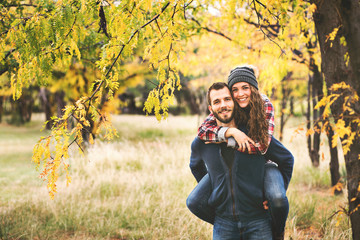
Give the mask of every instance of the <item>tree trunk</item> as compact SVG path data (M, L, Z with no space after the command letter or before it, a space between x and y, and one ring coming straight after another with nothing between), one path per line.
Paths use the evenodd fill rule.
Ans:
M319 72L318 67L315 63L315 61L311 58L310 60L311 68L313 72L312 90L313 112L313 120L315 132L314 135L313 148L314 152L313 165L317 168L320 164L320 153L319 155L320 147L320 129L319 125L320 117L322 114L322 108L318 110L315 107L317 103L323 96L322 89L323 85L323 81L322 80L321 75Z
M46 119L47 123L46 125L46 129L50 130L52 126L51 119L52 114L51 111L50 94L50 93L46 88L42 87L39 92L39 96L42 103L45 114Z
M287 99L284 81L283 80L281 85L282 87L282 96L281 103L280 120L280 128L279 141L281 142L283 139L283 131L285 123L285 112L287 103Z
M309 75L308 89L307 100L307 128L309 131L312 127L312 123L315 123L315 121L318 121L318 117L317 110L314 109L315 104L316 106L316 101L314 101L315 96L314 91L315 93L314 86L314 75ZM310 134L308 137L308 141L307 141L309 156L313 166L318 167L320 163L319 147L320 145L320 133L318 132L313 133L315 134ZM312 112L313 114L310 113Z
M323 96L323 79L320 72L318 67L315 62L312 55L311 54L310 61L310 70L311 70L313 74L311 83L313 110L313 120L315 132L314 134L313 147L313 152L311 156L311 161L312 159L313 166L318 167L320 164L320 153L319 155L320 147L320 129L321 127L319 126L320 116L322 116L324 108L322 106L319 110L315 109L315 107L319 101L320 101Z
M283 78L281 82L282 92L281 106L280 119L280 128L279 141L282 141L283 137L283 130L286 123L289 118L290 115L285 115L287 104L291 90L287 88L286 83L291 77L293 73L292 72L288 72L288 74Z
M23 93L19 100L18 99L19 105L19 110L21 115L24 122L30 122L31 118L34 101L31 95L32 88L28 90L23 90Z
M337 147L335 147L333 148L331 143L334 135L334 132L332 128L330 127L328 127L327 131L327 135L329 143L330 153L330 165L331 181L331 185L333 186L337 185L340 180L339 163L338 158L338 154ZM338 189L336 188L334 192L337 195L342 193L342 189Z
M182 87L181 91L176 92L175 95L179 105L183 105L189 107L190 113L193 114L199 114L200 110L199 109L199 103L195 100L197 100L197 92L193 91L189 88L188 87L186 82Z
M351 73L349 79L350 86L354 88L359 97L360 95L360 18L360 5L358 0L344 0L340 2L340 14L343 20L344 34L348 47L348 51L350 59L349 61L349 65L351 69ZM358 190L360 187L360 138L358 133L354 140L349 153L345 157L348 182L348 191L349 209L352 213L350 217L352 225L353 235L353 239L360 239L360 209L353 213L356 208L360 207L360 193ZM354 107L358 118L360 113L360 104L358 101ZM355 122L352 126L352 131L359 132L359 128ZM356 197L355 201L351 200Z
M63 115L63 109L65 108L66 104L64 99L65 95L64 91L60 91L62 90L55 92L55 98L57 105L57 117L62 117Z
M360 182L360 162L359 158L360 152L360 140L358 136L354 141L350 148L350 152L345 156L345 160L347 173L347 183L348 197L349 205L350 219L352 226L353 235L353 239L360 239L360 209L359 211L360 205L360 193L358 190Z
M4 96L0 96L0 124L2 122L3 110L3 108Z
M25 123L25 122L29 122L31 119L32 112L33 100L30 93L29 94L28 90L23 90L23 94L22 95L18 100L14 101L11 98L11 107L12 109L11 114L11 118L9 122L16 125L21 125Z
M360 28L359 24L360 20L360 8L358 0L344 0L342 1L332 0L325 1L313 1L316 5L317 9L314 13L314 20L319 40L322 60L322 71L325 77L327 88L335 83L346 82L360 95ZM352 235L354 240L360 239L360 212L357 208L360 204L360 194L358 190L360 179L360 163L359 159L360 149L360 139L358 134L357 134L350 148L350 152L345 156L345 161L347 172L347 183L350 219L352 227ZM339 116L342 112L343 99L339 99L330 107L336 122ZM350 124L353 132L359 132L357 124L351 122L352 116L346 115L343 119L348 126ZM360 103L358 102L350 106L355 112L354 116L360 116ZM340 28L334 40L327 40L327 36L333 32L334 28ZM340 37L345 37L346 43L346 47L340 43ZM347 65L344 58L346 52L349 56L349 64Z
M20 103L19 100L15 101L11 98L10 97L11 109L11 117L9 123L12 124L17 125L21 125L25 123L25 122L21 113Z
M294 109L294 97L292 96L290 96L290 115L294 115L295 114Z
M313 76L309 75L308 89L307 98L307 111L306 115L307 125L307 130L310 130L311 128L311 104L310 100L311 92L311 85L312 77ZM312 152L312 136L310 135L308 135L307 139L307 143L309 155L312 162L311 154Z

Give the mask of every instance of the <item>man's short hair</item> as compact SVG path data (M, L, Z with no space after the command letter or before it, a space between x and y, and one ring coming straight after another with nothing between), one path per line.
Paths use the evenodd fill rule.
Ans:
M208 105L212 106L211 105L210 92L213 90L220 90L224 88L226 88L230 90L228 86L225 82L216 82L212 84L209 88L207 92L207 97Z

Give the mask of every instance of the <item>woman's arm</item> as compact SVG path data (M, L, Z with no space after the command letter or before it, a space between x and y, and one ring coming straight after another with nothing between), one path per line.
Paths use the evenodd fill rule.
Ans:
M201 125L198 130L198 137L202 140L209 143L214 143L227 142L229 147L235 148L242 152L248 151L250 153L252 148L255 147L250 145L256 143L244 133L238 129L234 128L222 127L217 125L216 120L213 114L210 114ZM233 136L237 143L233 142L228 142L228 139ZM256 154L256 150L254 150L253 154Z

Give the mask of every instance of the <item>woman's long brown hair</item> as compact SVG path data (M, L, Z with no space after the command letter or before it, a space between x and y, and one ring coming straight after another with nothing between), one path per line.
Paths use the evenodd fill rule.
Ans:
M263 145L268 146L268 136L269 138L268 132L269 124L266 118L266 114L264 106L264 101L261 96L259 92L256 88L249 84L251 91L250 99L248 107L249 111L245 110L238 106L238 113L236 119L238 125L243 125L247 126L248 130L249 130L247 135L252 139L257 142Z

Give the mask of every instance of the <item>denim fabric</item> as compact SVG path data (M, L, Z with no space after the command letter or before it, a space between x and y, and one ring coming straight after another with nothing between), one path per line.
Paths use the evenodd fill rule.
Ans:
M187 206L191 212L202 220L207 222L211 224L214 224L215 212L214 208L213 208L208 205L208 201L210 197L212 191L211 182L208 174L206 174L200 181L198 184L189 195L186 201Z
M279 142L276 138L272 137L270 144L266 153L264 156L265 158L274 162L278 165L278 169L279 169L283 177L284 186L285 190L287 189L292 176L294 162L294 158L290 151L283 146L281 142Z
M219 217L215 217L213 233L213 240L272 240L272 234L270 220L269 218L261 219L254 220L247 222L236 221Z
M269 203L269 208L272 220L274 234L280 234L284 231L287 217L289 210L288 198L287 200L283 177L281 173L274 163L266 163L265 166L264 189L265 197Z

